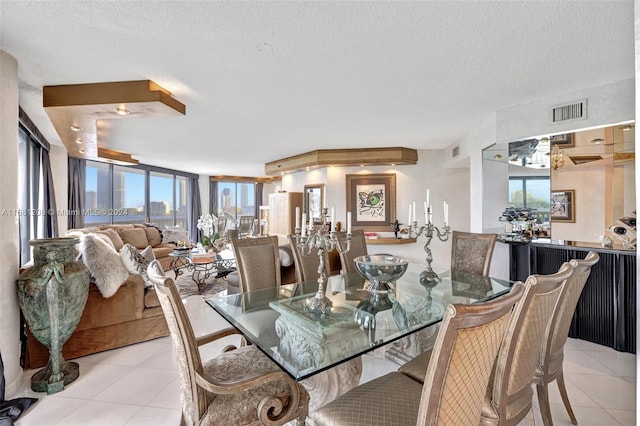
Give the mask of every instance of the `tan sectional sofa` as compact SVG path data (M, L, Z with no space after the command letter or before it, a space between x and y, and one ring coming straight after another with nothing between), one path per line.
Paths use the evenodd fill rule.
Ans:
M140 276L130 274L126 281L122 284L114 296L105 299L94 283L90 283L88 299L78 327L63 348L63 355L66 360L153 339L169 335L165 319L154 289L147 287ZM102 233L117 241L112 231L122 240L119 247L114 241L114 245L118 251L123 243L129 243L142 250L150 244L156 257L166 270L172 259L169 255L173 250L173 244L163 244L160 230L143 225L109 225L71 230L67 232L67 236L77 236L78 232L87 233ZM26 349L24 353L24 368L36 368L46 365L49 356L47 348L41 344L32 336L27 327Z

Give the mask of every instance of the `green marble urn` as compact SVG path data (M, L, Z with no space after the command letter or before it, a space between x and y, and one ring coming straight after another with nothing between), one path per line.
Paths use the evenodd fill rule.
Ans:
M62 391L64 387L79 377L79 363L65 361L61 352L64 345L78 325L88 297L89 275L87 267L75 259L75 245L80 241L75 238L36 239L29 242L33 247L34 266L21 274L17 281L19 305L31 332L38 341L48 347L50 355L47 366L33 375L31 379L31 389L37 392L46 392L50 394Z

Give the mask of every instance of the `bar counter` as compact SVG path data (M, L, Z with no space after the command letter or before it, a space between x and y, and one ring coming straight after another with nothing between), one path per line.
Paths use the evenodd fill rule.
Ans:
M598 243L538 239L528 242L503 242L510 245L511 280L524 280L530 274L548 274L557 272L562 263L575 258L584 258L589 251L596 251L601 259L593 268L576 308L569 336L612 347L618 351L636 353L636 279L637 275L636 250L614 245L613 248L604 247Z

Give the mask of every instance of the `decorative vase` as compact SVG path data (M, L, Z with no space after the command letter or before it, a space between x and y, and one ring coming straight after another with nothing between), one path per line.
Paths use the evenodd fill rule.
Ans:
M50 394L62 391L64 387L79 377L79 363L65 361L61 352L63 346L76 328L82 315L88 297L89 271L83 263L75 260L75 246L80 240L73 238L36 239L29 242L33 247L34 266L21 274L17 281L19 305L31 332L38 341L48 347L50 355L47 366L33 375L31 379L31 389L37 392L46 392Z

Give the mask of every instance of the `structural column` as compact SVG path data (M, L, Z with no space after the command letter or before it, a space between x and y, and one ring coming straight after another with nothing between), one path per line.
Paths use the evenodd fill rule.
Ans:
M18 108L19 102L18 65L16 59L0 49L0 272L0 350L3 360L7 395L16 390L16 385L22 371L19 362L20 343L19 336L19 310L16 287L19 265L19 238L18 215L12 213L18 206Z

